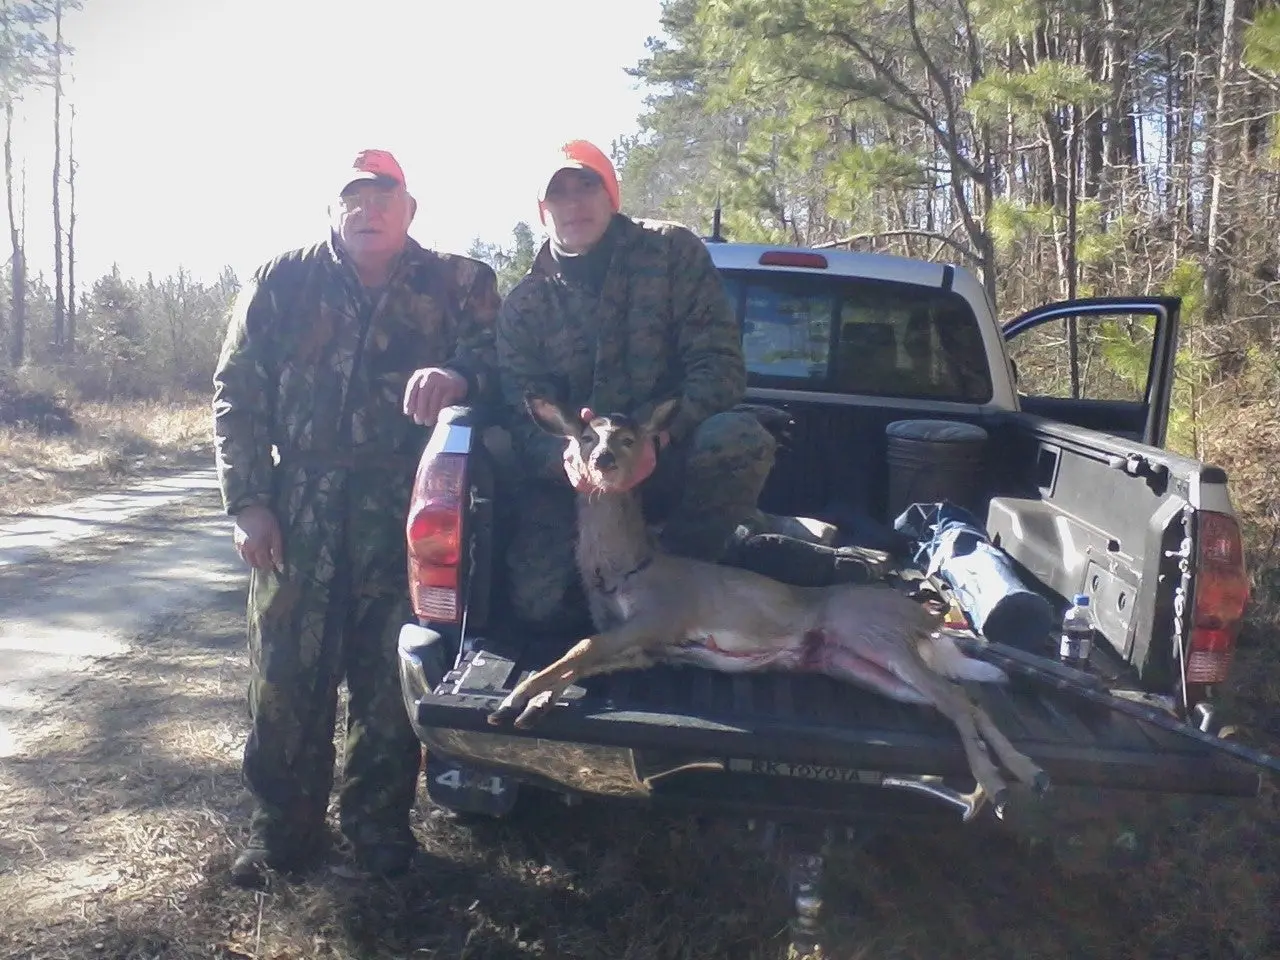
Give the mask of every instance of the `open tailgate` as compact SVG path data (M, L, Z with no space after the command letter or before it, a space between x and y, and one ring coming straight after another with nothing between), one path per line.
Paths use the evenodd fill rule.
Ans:
M726 674L695 667L660 666L592 678L570 688L561 702L529 730L490 726L486 717L517 682L559 655L564 644L551 648L535 643L486 639L439 683L408 706L418 728L502 735L512 763L519 764L516 738L629 749L642 767L656 757L677 767L703 764L746 773L796 775L795 765L812 765L815 777L839 777L841 771L971 778L957 732L947 720L929 708L902 704L820 675ZM1008 687L969 685L1007 737L1047 771L1056 786L1095 786L1238 797L1255 796L1260 788L1260 773L1203 745L1093 704L1074 700L1014 677Z

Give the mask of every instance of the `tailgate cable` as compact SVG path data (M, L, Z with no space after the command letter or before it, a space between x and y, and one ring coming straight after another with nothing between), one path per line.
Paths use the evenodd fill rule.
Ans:
M980 640L971 635L948 631L949 635L965 654L994 664L1010 672L1042 683L1056 690L1081 698L1232 755L1276 774L1280 774L1280 758L1237 742L1221 737L1179 720L1164 710L1136 701L1116 696L1105 690L1097 678L1054 661L999 643Z
M1280 775L1280 758L1181 721L1168 712L1141 702L1117 696L1106 690L1100 678L1058 662L1008 645L983 639L970 632L946 630L948 635L966 655L994 664L1008 672L1039 682L1053 689L1078 697L1180 736L1188 738ZM935 574L924 576L909 595L917 598L932 595L945 603L952 603L945 583Z

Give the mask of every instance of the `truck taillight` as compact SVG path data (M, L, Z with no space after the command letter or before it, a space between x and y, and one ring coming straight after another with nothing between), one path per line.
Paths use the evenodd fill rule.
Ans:
M410 592L413 609L417 617L439 622L457 622L460 617L462 522L465 489L466 457L460 454L439 453L421 461L415 479L406 528Z
M1240 529L1234 518L1221 513L1201 511L1197 513L1197 562L1194 587L1194 604L1189 653L1186 666L1186 683L1198 685L1219 684L1227 679L1250 592Z

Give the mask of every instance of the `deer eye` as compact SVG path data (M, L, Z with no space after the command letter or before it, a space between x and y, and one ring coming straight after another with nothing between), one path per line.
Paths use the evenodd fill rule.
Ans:
M620 439L620 444L625 448L631 448L634 444L634 439L630 437L624 437Z
M584 433L580 439L580 445L585 446L589 446L594 444L596 440L595 432L589 431Z

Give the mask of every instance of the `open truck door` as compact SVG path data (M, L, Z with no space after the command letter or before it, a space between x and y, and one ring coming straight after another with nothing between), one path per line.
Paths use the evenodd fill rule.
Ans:
M1161 448L1165 445L1176 359L1180 298L1169 297L1087 298L1048 304L1022 314L1001 328L1013 362L1020 405L1024 411L1055 421L1072 424Z

